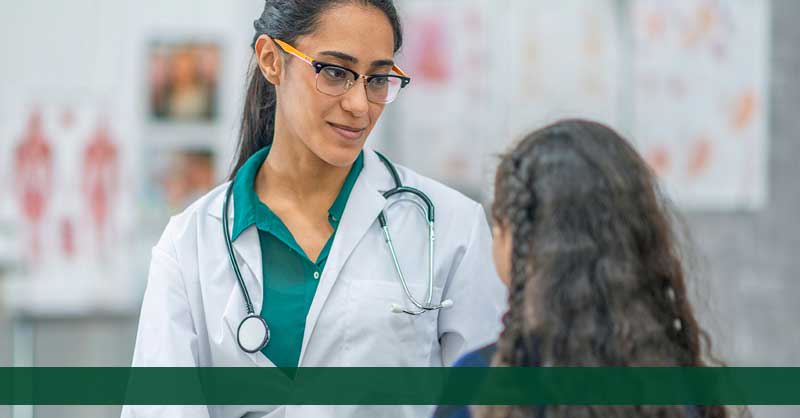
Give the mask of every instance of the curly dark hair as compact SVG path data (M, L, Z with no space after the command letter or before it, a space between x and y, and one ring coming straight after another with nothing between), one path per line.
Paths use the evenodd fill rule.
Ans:
M672 226L672 218L651 171L632 146L611 129L599 123L581 120L564 120L531 133L509 153L503 156L497 172L492 218L510 229L512 242L511 280L508 312L504 316L505 331L500 336L492 363L499 366L699 366L704 365L701 340L709 347L707 335L700 329L687 298L683 270ZM543 413L548 417L685 417L686 408L678 406L553 406L538 410L530 407L487 407L478 409L478 416L491 418L532 417ZM727 418L727 411L721 406L698 408L704 417Z

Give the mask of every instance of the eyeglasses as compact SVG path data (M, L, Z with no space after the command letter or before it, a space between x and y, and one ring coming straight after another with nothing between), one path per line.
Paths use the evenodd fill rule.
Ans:
M358 79L363 78L368 101L378 104L386 104L395 100L400 90L408 85L412 79L395 65L391 69L399 75L389 74L361 75L350 69L336 65L317 61L286 43L274 37L275 41L283 51L294 56L311 65L316 73L316 87L319 92L331 96L341 96L348 92L356 83Z

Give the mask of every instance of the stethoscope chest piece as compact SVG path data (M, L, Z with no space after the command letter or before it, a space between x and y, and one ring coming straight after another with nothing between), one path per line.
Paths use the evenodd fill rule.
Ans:
M237 337L238 343L242 350L248 353L255 353L260 351L269 344L270 334L270 330L265 320L260 315L251 314L244 318L240 324L237 333Z

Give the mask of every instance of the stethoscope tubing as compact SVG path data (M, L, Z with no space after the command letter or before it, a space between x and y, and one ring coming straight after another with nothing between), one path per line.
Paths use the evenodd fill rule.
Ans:
M376 151L377 155L390 173L395 183L395 187L383 193L383 197L387 199L397 194L409 193L415 196L424 203L424 206L415 199L399 197L378 214L378 219L391 255L397 277L407 298L417 308L416 310L403 308L396 304L392 308L393 312L418 315L428 311L442 309L452 305L452 301L448 300L436 305L432 304L434 276L435 222L435 207L430 198L424 193L417 189L403 185L397 171L391 162L384 156ZM428 229L429 254L428 259L428 284L425 301L421 302L414 297L409 288L401 267L388 227L385 211L401 202L408 202L413 204L426 220ZM247 315L240 325L239 329L249 317L258 316L263 323L267 334L263 344L253 351L242 347L246 352L252 353L260 350L269 342L269 328L265 320L255 313L254 307L234 254L228 219L230 201L233 189L233 183L231 183L226 192L223 206L222 223L226 247L229 256L229 260L235 275L246 305ZM243 346L240 340L239 345Z
M225 202L224 202L222 219L225 242L229 257L230 262L244 298L248 315L254 315L255 313L254 307L241 274L238 263L235 258L230 235L228 216L228 207L233 188L232 182L231 184L226 192Z

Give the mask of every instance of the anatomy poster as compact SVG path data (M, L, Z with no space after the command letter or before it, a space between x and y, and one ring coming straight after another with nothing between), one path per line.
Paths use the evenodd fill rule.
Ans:
M768 153L767 113L768 93L768 2L748 0L635 0L629 12L633 41L633 75L632 132L640 150L661 178L668 192L680 207L692 209L756 209L763 206L766 196L766 160Z
M129 249L132 214L130 162L125 159L130 154L115 127L114 116L101 104L78 100L55 101L46 98L39 100L33 99L6 110L0 134L0 146L2 150L4 187L3 223L14 223L13 234L21 270L27 282L43 284L49 291L44 294L37 292L37 297L53 296L57 303L74 301L62 293L81 288L83 283L88 288L119 287L128 265L125 256ZM50 306L58 311L58 304Z

